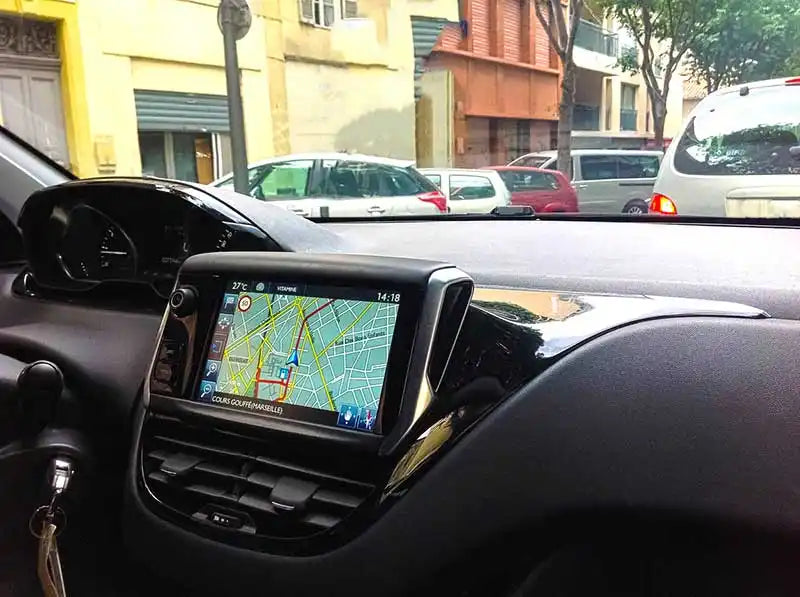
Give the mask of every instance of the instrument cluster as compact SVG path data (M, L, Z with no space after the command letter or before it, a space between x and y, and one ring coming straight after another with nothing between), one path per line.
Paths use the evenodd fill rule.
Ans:
M19 217L30 265L38 284L46 288L62 290L87 291L103 286L148 285L160 298L166 298L173 287L178 270L185 259L194 254L233 250L270 250L269 239L258 229L212 197L204 197L189 187L181 190L140 182L136 184L119 182L71 184L34 194Z

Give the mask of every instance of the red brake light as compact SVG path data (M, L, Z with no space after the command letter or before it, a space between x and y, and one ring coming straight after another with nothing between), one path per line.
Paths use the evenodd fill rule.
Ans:
M659 193L655 193L650 201L649 212L664 215L677 215L677 208L674 202L668 197Z
M447 209L445 196L441 192L437 190L424 193L417 195L417 198L422 201L434 204L441 213L446 213Z
M800 77L794 77L786 80L785 83L787 85L800 85Z

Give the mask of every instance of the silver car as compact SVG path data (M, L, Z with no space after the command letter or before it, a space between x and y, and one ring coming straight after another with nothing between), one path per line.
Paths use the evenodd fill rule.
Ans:
M448 213L488 213L498 206L505 206L511 204L511 194L499 174L495 171L452 168L424 168L419 171L438 187L446 197Z
M653 150L587 150L572 150L573 185L576 189L581 213L614 213L643 214L648 212L648 206L664 152ZM524 155L512 161L509 165L556 169L556 151L542 151Z

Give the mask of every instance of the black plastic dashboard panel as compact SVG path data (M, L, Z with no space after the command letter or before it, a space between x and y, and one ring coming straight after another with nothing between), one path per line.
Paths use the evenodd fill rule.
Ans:
M448 554L459 554L511 529L530 528L556 515L622 508L746 522L760 528L800 530L800 501L793 489L800 481L797 430L800 419L800 371L794 359L800 342L800 322L763 319L688 317L638 322L609 332L574 349L487 415L415 483L365 532L334 551L319 556L290 558L242 550L197 537L150 513L136 490L136 469L129 470L126 516L127 542L134 553L154 567L213 592L252 591L268 585L275 592L342 594L406 594L414 583L447 563ZM357 561L359 582L338 585L330 580Z

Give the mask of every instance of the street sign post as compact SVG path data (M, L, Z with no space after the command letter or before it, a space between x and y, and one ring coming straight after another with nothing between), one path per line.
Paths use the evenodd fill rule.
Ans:
M241 88L236 42L244 37L249 30L252 22L252 15L246 0L221 0L217 14L218 25L223 35L227 96L230 126L234 188L236 192L248 194L247 161Z

